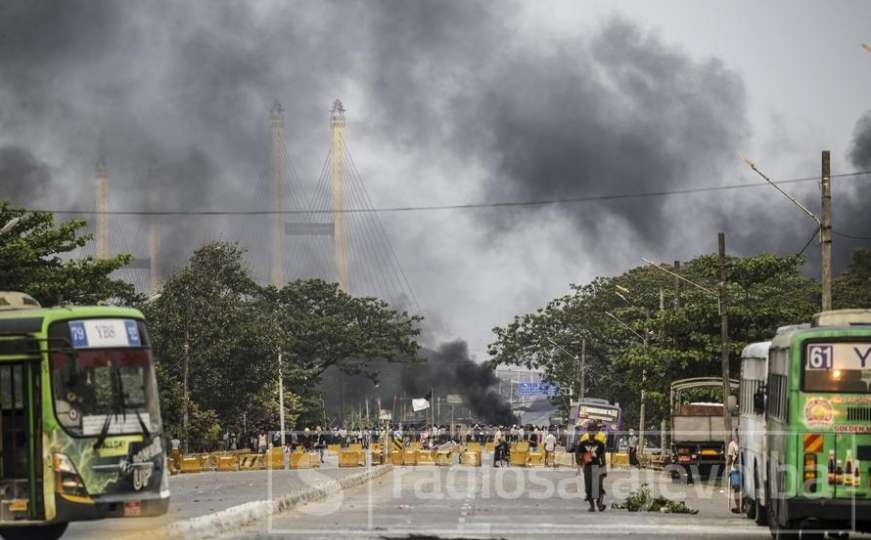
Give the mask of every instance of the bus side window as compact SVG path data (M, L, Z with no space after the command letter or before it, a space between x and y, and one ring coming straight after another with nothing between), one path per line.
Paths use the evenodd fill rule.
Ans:
M761 384L753 395L753 412L758 415L762 415L765 411L766 405L766 387Z

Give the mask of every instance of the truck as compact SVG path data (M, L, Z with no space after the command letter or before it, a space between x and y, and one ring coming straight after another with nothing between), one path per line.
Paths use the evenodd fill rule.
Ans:
M738 421L735 411L737 402L731 398L728 403L691 401L693 394L714 393L718 390L722 391L723 379L716 377L700 377L674 381L671 385L670 396L671 422L670 421L671 460L673 474L685 473L688 482L692 482L695 474L702 476L716 476L724 469L726 460L724 414L723 407L728 406L732 416L732 425L737 427ZM729 384L733 391L738 391L739 381L732 379Z

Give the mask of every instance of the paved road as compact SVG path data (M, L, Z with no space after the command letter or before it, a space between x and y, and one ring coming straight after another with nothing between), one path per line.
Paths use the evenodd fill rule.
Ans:
M209 472L174 476L170 478L171 500L169 512L158 518L124 519L111 519L93 522L80 522L71 524L63 539L84 539L119 538L129 534L151 530L158 526L176 521L205 515L251 501L268 499L269 471ZM322 469L271 471L273 492L275 496L285 495L312 486L318 485L329 479L340 479L351 474L359 473L361 469L349 468L338 469L333 458Z
M769 539L768 530L729 512L727 495L719 486L709 483L690 486L675 484L663 474L653 471L612 471L608 478L609 502L622 500L628 492L647 482L656 493L683 500L701 512L696 515L636 513L611 509L603 513L588 513L580 492L582 485L573 470L466 468L415 467L398 468L372 483L335 496L329 500L300 507L230 534L226 538L338 538L350 536L368 538L542 538L564 537L615 538L676 537Z

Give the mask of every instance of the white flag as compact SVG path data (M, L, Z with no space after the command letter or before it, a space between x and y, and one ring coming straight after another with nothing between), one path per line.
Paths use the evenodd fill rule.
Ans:
M412 399L412 407L414 412L427 409L431 406L428 400L424 398L420 398L418 399Z

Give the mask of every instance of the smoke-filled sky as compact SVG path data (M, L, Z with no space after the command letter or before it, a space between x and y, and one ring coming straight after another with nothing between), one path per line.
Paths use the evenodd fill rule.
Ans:
M269 109L276 98L285 109L287 145L298 200L309 200L329 147L329 107L337 96L346 104L348 145L375 207L541 199L659 191L758 181L737 156L745 153L776 179L819 175L820 150L831 149L833 173L871 169L871 57L859 44L871 41L871 4L863 2L538 1L192 2L24 1L0 2L0 196L34 208L92 208L93 166L99 154L104 155L111 175L111 209L269 209ZM798 252L815 225L769 187L734 191L527 208L390 213L380 216L425 316L433 340L465 338L481 360L491 329L567 290L568 284L622 271L646 256L671 261L715 250L717 230L725 230L730 253ZM262 218L162 218L162 250L168 259L182 258L200 238L240 239L249 249L253 270L266 277L268 225ZM869 177L834 181L835 230L861 235L871 234L871 213L866 211ZM788 185L809 207L819 208L814 182ZM835 237L835 259L840 269L857 243ZM143 223L133 218L114 231L135 237ZM812 246L808 271L813 273L816 256Z

